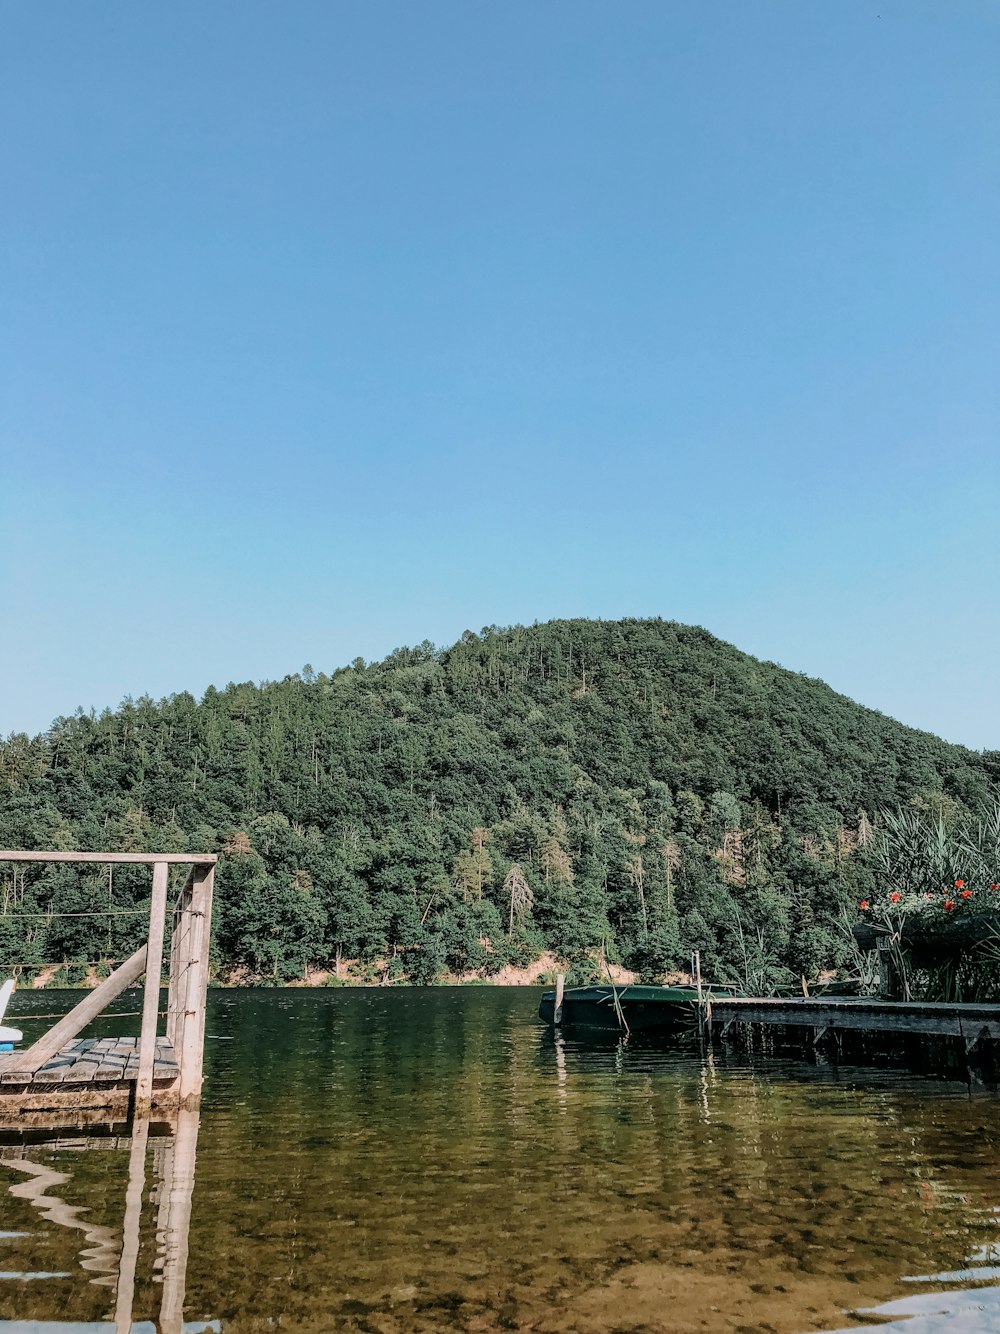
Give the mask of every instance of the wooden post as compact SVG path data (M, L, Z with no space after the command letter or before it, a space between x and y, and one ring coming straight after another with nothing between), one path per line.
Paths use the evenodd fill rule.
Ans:
M561 972L556 979L556 987L554 1003L553 1020L554 1025L560 1025L562 1020L563 1002L564 995L565 977Z
M174 916L169 959L169 977L167 1011L167 1036L176 1053L179 1048L186 1000L187 972L191 957L190 936L192 921L190 910L193 880L195 873L192 868L183 889Z
M887 937L880 937L877 944L879 971L879 997L883 999L896 999L898 990L897 981L897 972L891 949L891 943Z
M692 954L699 1005L703 1000L702 980L700 958L700 950L695 950Z
M123 964L102 982L29 1048L18 1054L4 1066L4 1072L33 1071L41 1067L104 1011L106 1007L143 974L146 964L147 946L143 945Z
M180 934L183 922L183 898L180 906L176 909L173 915L168 961L168 990L166 1024L166 1035L172 1046L176 1045L175 1033L177 1018L178 977L180 970Z
M190 913L189 950L183 1012L178 1022L179 1048L175 1051L180 1070L179 1096L182 1102L200 1096L203 1074L204 1037L210 958L212 908L214 884L214 866L203 866L196 869L192 885Z
M151 1103L153 1075L156 1052L156 1043L169 867L166 862L156 862L154 866L147 950L143 1007L139 1048L138 1074L135 1093L135 1108L145 1111Z

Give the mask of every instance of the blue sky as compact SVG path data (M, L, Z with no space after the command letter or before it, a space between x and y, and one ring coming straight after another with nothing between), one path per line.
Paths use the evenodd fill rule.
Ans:
M745 650L823 679L863 703L976 748L999 748L1000 282L1000 8L990 2L719 0L715 3L565 0L173 3L166 5L5 4L0 59L0 496L1 732L44 729L54 716L138 696L333 667L426 638L450 643L466 628L569 616L657 615L702 625Z

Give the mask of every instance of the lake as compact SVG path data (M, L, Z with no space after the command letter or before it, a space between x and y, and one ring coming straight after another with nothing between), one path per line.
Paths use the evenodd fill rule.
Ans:
M755 1056L553 1036L536 1021L538 990L485 988L215 991L210 995L205 1100L177 1143L153 1135L142 1153L120 1139L89 1147L9 1144L0 1151L0 1334L81 1334L113 1328L130 1163L145 1169L145 1194L134 1190L124 1243L134 1269L133 1320L151 1332L167 1288L190 1331L362 1331L378 1334L450 1330L590 1334L838 1330L857 1327L871 1308L909 1334L969 1334L1000 1329L1000 1124L995 1093L975 1082L932 1080L908 1071ZM47 992L18 995L18 1015L67 1008L75 997Z

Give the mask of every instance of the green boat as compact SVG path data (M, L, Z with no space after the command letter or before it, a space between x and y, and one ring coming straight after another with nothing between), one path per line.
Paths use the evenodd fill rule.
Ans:
M609 1030L650 1031L655 1030L674 1031L692 1027L696 1022L699 997L698 988L693 985L630 985L613 987L607 983L564 989L560 1022L562 1026ZM550 1025L555 1023L556 989L542 993L538 1012L540 1019ZM702 984L702 999L741 994L736 987Z

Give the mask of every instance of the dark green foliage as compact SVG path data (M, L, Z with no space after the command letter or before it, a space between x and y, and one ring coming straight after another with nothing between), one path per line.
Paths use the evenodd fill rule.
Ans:
M490 973L549 948L583 972L619 960L651 977L686 964L691 948L701 948L706 972L813 973L844 955L842 912L873 885L871 818L885 806L961 812L985 800L1000 770L996 756L980 756L860 707L823 684L744 655L698 628L651 621L567 621L466 634L451 649L399 649L382 662L207 691L200 703L188 694L126 702L115 712L58 719L43 737L12 736L0 746L0 842L7 846L221 851L214 949L222 974L283 981L354 958L376 965L381 975L430 982L444 971ZM141 906L149 885L139 873L30 868L23 874L4 869L0 964L123 957L143 937L142 917L30 919L14 913Z

